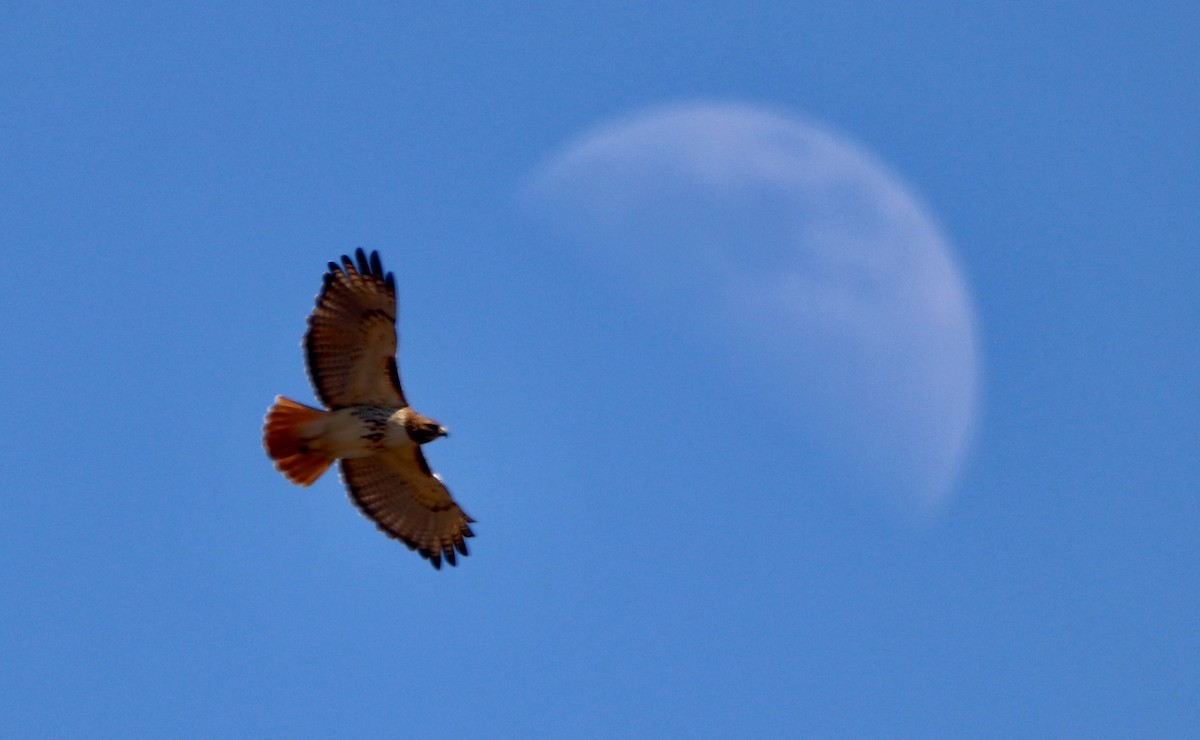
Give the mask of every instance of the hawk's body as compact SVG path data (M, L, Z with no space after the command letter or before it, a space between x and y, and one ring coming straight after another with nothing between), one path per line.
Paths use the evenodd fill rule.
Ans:
M311 485L337 459L352 501L385 533L400 540L439 567L443 559L456 565L456 553L467 554L464 538L474 536L468 524L473 521L452 499L447 489L429 467L420 446L446 434L444 427L410 409L404 397L396 363L396 300L393 274L384 274L377 252L368 258L360 248L355 261L343 256L341 265L330 263L304 342L310 378L326 410L312 408L279 396L267 415L264 433L266 450L283 474L298 485Z

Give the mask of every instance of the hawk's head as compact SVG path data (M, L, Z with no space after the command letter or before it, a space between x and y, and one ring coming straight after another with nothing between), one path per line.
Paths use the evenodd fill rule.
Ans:
M448 436L448 431L437 422L414 411L409 408L400 411L403 425L409 437L418 444L422 445L441 437Z

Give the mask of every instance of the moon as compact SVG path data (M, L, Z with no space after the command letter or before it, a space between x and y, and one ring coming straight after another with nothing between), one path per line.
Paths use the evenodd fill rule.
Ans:
M742 373L774 408L783 408L795 423L805 450L818 450L821 463L924 514L937 513L949 499L969 449L978 405L979 367L976 328L969 292L952 248L929 211L904 182L855 142L816 122L744 104L686 103L651 109L598 126L566 144L535 171L522 191L523 200L543 219L625 279L645 299L731 351L729 372Z

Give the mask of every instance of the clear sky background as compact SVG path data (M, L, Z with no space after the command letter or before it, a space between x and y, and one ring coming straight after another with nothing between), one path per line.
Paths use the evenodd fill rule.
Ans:
M0 533L0 735L736 736L1172 736L1200 725L1200 501L1200 217L1200 15L1187 3L689 3L208 5L202 10L148 4L12 5L0 13L0 241L6 273L0 300L4 507ZM874 157L914 190L949 242L974 310L980 389L970 452L936 516L916 522L848 483L838 460L816 454L778 376L752 372L764 355L648 297L612 266L546 226L520 197L539 167L583 132L654 106L695 100L724 100L818 120ZM358 247L380 250L401 291L401 369L412 403L453 430L427 454L477 524L470 557L438 573L354 512L334 474L307 490L288 485L262 453L260 419L277 392L311 402L298 343L326 262Z

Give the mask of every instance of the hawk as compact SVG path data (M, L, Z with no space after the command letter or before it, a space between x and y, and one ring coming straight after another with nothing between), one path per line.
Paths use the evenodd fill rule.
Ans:
M475 521L458 506L439 477L431 471L421 447L448 433L439 423L414 411L405 400L397 368L396 295L394 275L384 272L377 251L368 256L359 248L353 260L344 255L340 265L330 261L303 343L309 377L324 408L314 408L277 395L264 420L264 447L277 468L292 483L309 487L337 460L351 500L381 531L419 553L439 570L443 561L456 566L456 554L468 555L465 539L474 536L469 524Z

